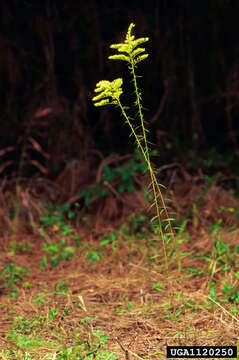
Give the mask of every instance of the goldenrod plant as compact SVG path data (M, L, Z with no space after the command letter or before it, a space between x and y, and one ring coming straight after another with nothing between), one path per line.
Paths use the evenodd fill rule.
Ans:
M151 220L154 225L155 233L159 235L162 240L163 244L166 268L168 268L167 255L167 251L166 246L170 239L175 237L171 223L172 219L169 217L168 212L160 187L161 186L158 181L156 176L156 172L151 163L149 144L146 135L148 131L145 127L145 123L143 114L142 99L142 95L139 88L137 80L139 76L136 73L136 69L139 63L145 60L149 56L144 48L139 46L149 41L149 37L143 37L136 39L132 32L135 24L131 23L128 29L124 43L112 44L110 48L117 50L118 54L109 56L109 59L114 60L121 60L127 63L131 75L134 88L136 113L134 119L127 114L127 107L123 106L120 98L123 93L123 78L118 78L112 81L104 80L100 81L96 84L95 93L99 93L92 99L95 106L115 105L120 108L122 114L127 124L128 124L135 139L137 147L139 148L147 165L151 180L151 187L153 194L153 202L151 206L155 206L156 214ZM166 219L162 220L167 222L163 231L161 216L163 212L166 214Z

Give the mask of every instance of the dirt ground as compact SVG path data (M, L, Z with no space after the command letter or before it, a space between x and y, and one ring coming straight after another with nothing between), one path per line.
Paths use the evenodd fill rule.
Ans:
M32 251L26 252L19 249L14 252L9 246L13 235L3 230L0 245L0 269L4 268L8 263L13 262L16 266L29 268L29 273L17 285L18 297L7 297L8 288L0 286L0 339L1 349L6 349L12 346L12 339L6 336L14 321L19 315L28 319L36 317L43 319L51 308L57 308L58 312L54 320L52 333L59 333L63 331L67 346L72 346L74 329L78 332L79 338L91 340L96 329L108 336L107 350L120 355L120 359L165 359L166 345L238 345L239 319L237 310L232 311L232 304L228 302L211 301L209 281L218 287L230 279L236 288L238 282L232 279L232 269L222 273L219 266L212 276L209 270L209 265L205 258L195 256L205 253L213 253L212 231L208 228L218 221L219 215L217 210L221 207L239 209L239 202L228 192L214 186L205 194L202 203L197 202L203 189L191 184L184 183L169 192L172 209L179 214L187 214L188 223L186 228L177 240L177 247L168 259L167 267L165 264L162 243L158 243L156 250L157 256L150 260L150 250L148 244L132 237L136 245L119 235L117 250L113 251L111 247L104 248L104 255L96 261L90 262L85 249L90 244L92 249L98 249L99 234L109 233L116 227L115 223L101 224L98 217L93 227L75 227L75 233L83 239L73 259L61 261L56 267L47 266L45 270L38 269L43 256L42 244L45 240L44 236L36 232L30 232L19 222L16 238L18 244L28 243ZM238 228L232 228L236 221L235 211L224 211L220 215L220 240L231 246L238 245ZM50 341L56 340L48 330L46 318L38 329L38 334ZM56 240L61 238L61 234L51 228L46 230L48 238ZM57 290L63 280L67 286L65 293ZM203 270L193 275L187 271L192 268ZM43 354L46 349L43 345L36 351ZM236 262L234 268L238 270ZM192 207L191 203L198 204Z

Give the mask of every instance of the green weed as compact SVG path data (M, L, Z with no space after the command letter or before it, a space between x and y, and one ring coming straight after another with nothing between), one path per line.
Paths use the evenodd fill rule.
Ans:
M43 224L43 231L48 228L57 233L61 232L62 238L58 241L52 241L48 239L47 242L43 242L43 250L47 255L43 256L41 261L40 268L43 269L49 264L53 267L57 266L62 260L68 260L75 256L76 248L68 244L69 241L66 238L73 240L77 247L78 247L83 239L79 236L74 234L74 230L66 223L67 218L69 220L74 219L77 214L71 210L71 204L55 205L51 203L45 203L45 215L42 217L40 219Z
M68 235L74 232L74 230L67 224L66 223L66 219L70 219L69 220L73 219L77 216L77 212L72 211L71 208L71 204L66 203L61 205L55 205L50 202L48 203L44 202L45 209L45 213L44 216L40 217L40 220L43 224L43 228L51 228L55 231L60 230L63 235Z
M43 269L50 263L51 267L55 267L63 260L68 260L74 257L76 251L75 247L69 246L68 247L67 241L63 236L59 242L55 242L49 241L48 243L44 242L43 245L43 251L48 254L44 256L43 257L41 261L40 268Z
M18 289L16 286L17 283L22 280L25 275L29 272L28 268L24 267L17 266L16 267L14 263L10 262L0 271L0 278L2 282L2 286L7 288L11 291L7 294L7 296L14 297L18 296Z
M127 114L128 107L123 105L120 98L123 93L123 78L118 78L112 81L103 80L98 82L94 91L98 94L93 99L95 106L115 105L119 108L124 119L130 128L138 149L139 149L147 166L147 169L150 175L151 181L151 189L153 198L153 202L151 206L155 208L156 214L151 220L154 227L155 234L158 235L163 244L165 263L166 268L168 269L167 258L168 255L166 246L172 238L174 241L174 234L171 223L173 219L169 217L168 211L163 197L161 192L160 185L156 177L156 172L153 168L151 163L149 143L147 139L147 134L148 130L145 127L145 123L143 113L142 98L142 94L139 89L138 82L138 75L136 74L136 70L139 63L146 59L148 55L143 47L139 47L150 39L148 37L135 39L135 35L132 35L132 30L135 25L131 23L128 29L124 43L114 44L109 47L118 51L118 54L109 56L109 59L124 61L127 65L131 75L135 95L134 106L136 113L135 117L133 118ZM163 213L165 218L161 220L162 215ZM163 222L166 223L165 227L162 226ZM138 132L140 128L141 133Z
M84 198L84 204L86 208L90 208L91 204L99 198L103 198L109 195L108 183L109 184L114 187L116 186L117 191L121 194L125 192L135 192L136 190L134 183L134 179L141 173L145 173L147 166L140 153L137 150L135 156L131 158L128 165L123 165L112 169L105 164L102 168L102 176L100 182L96 182L93 186L88 187L78 195ZM145 193L146 197L148 192L144 189Z
M31 253L32 251L31 245L27 242L22 243L24 244L16 244L16 250L20 252L21 253Z
M46 295L45 295L41 292L37 294L37 297L32 300L33 304L38 306L39 308L44 304L48 304L49 301L46 298L45 300Z
M91 323L98 320L99 318L88 316L80 320L80 325L85 329L86 335L78 335L81 333L74 323L71 345L70 346L64 327L57 327L57 332L54 331L54 324L59 316L63 319L62 315L66 317L67 313L63 308L63 313L57 308L51 307L45 316L34 315L30 320L21 316L17 316L13 321L10 329L6 336L8 343L11 347L11 350L0 350L0 355L1 359L27 359L31 360L40 359L61 359L76 360L80 359L89 360L96 359L100 360L109 359L119 359L118 355L105 349L108 344L108 337L99 330L92 331ZM51 349L55 352L47 353L44 355L38 354L35 349L46 348ZM44 337L48 333L54 340L47 341ZM132 304L128 300L126 309L130 310ZM43 329L44 336L39 335Z
M65 280L62 280L54 284L54 288L52 292L53 294L58 295L67 295L68 287L68 286Z

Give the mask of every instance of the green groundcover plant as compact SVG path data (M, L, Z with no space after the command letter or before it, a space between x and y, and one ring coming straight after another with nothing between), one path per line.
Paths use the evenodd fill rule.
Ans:
M109 59L114 60L120 60L126 63L131 74L135 97L134 106L136 114L133 118L127 114L128 107L124 106L121 101L121 96L123 93L123 78L117 78L112 81L104 80L99 81L96 85L95 92L97 95L93 97L94 105L97 107L111 105L118 106L125 121L131 129L131 134L135 139L136 144L141 152L146 163L151 180L150 186L153 196L153 202L151 206L155 208L156 214L151 220L153 224L155 233L159 235L159 239L163 242L165 261L167 267L167 255L168 257L167 245L172 238L174 241L174 234L171 223L173 219L169 217L168 211L161 191L159 183L156 176L156 172L152 165L150 158L150 152L149 143L147 139L147 131L145 124L143 113L142 98L142 94L138 85L138 80L139 76L136 74L136 70L139 63L147 59L148 55L142 45L148 41L149 37L143 37L136 39L134 35L132 35L132 30L135 24L131 23L128 29L124 43L112 44L111 48L118 51L118 54L109 56ZM166 226L162 227L162 221L166 221ZM164 220L161 221L162 215L164 213Z

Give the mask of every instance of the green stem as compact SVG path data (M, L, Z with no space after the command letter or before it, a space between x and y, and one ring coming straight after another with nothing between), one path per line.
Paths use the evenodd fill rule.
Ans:
M153 188L154 199L154 203L156 207L157 219L158 219L160 234L162 239L165 261L166 269L168 270L167 254L166 245L164 239L164 235L161 222L160 219L160 211L157 200L157 190L160 195L161 200L164 208L166 212L167 218L171 226L171 223L168 217L167 210L159 185L154 172L152 168L150 160L137 135L134 128L131 123L128 116L125 111L119 99L117 99L117 103L120 108L120 109L136 140L137 145L140 149L143 156L147 164L149 170L152 183L151 184ZM170 231L173 235L173 231L170 226Z
M171 234L173 235L172 225L170 220L165 202L161 192L159 184L156 178L155 173L151 165L148 145L145 126L144 125L144 119L142 111L142 106L140 96L140 92L139 92L135 70L134 60L130 57L130 63L129 68L133 78L133 82L135 90L136 98L136 104L138 108L138 111L143 135L144 143L145 148L142 147L140 142L134 130L133 133L135 137L138 145L146 161L149 170L152 183L151 183L153 191L154 199L154 204L156 208L156 212L158 220L160 232L162 239L164 239L162 226L160 218L160 210L158 204L157 198L157 194L159 194L163 208L165 212L167 221L169 225L169 229ZM165 243L164 248L165 255L167 258ZM126 122L130 125L131 130L133 128L129 121Z

